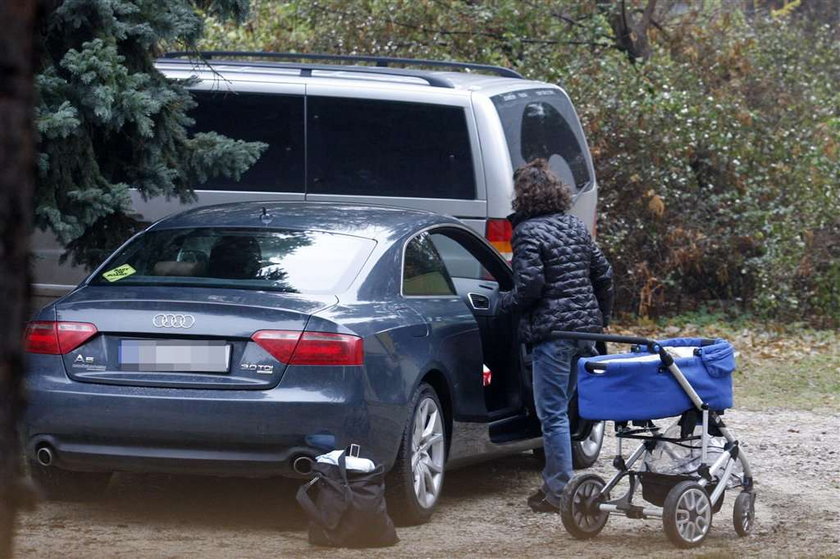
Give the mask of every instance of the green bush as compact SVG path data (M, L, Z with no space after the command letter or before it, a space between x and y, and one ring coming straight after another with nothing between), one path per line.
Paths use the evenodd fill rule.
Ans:
M730 2L703 2L698 9L671 10L669 2L654 15L655 25L646 30L651 52L648 60L634 59L623 50L610 24L619 4L574 2L329 0L314 2L255 2L253 20L246 26L225 26L210 22L207 48L371 54L465 60L510 66L531 77L563 84L576 103L594 156L600 191L599 240L615 266L622 310L646 316L694 310L702 306L831 324L840 322L840 272L837 258L840 168L840 88L840 51L835 31L785 12L779 17L755 12L749 18ZM641 2L627 2L637 13L643 8Z

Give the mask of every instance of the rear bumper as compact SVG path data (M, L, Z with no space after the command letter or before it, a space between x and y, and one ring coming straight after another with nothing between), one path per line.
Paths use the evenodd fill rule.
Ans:
M291 464L297 456L313 456L354 442L361 444L371 458L388 466L400 435L376 429L376 437L371 436L371 421L363 390L363 369L359 367L306 369L290 367L279 385L271 390L219 390L134 387L79 382L69 379L52 356L30 356L27 384L29 403L23 425L23 435L28 459L34 458L38 449L46 445L53 451L53 466L69 470L186 473L263 477L278 475L294 475Z
M299 457L313 458L322 452L311 447L293 447L275 450L241 450L234 448L203 449L154 447L147 445L114 445L101 442L80 442L67 437L41 434L31 437L27 446L27 455L34 457L38 449L48 447L56 457L50 466L73 471L118 471L143 473L156 472L179 474L197 474L222 476L267 477L277 476L298 477L291 465Z

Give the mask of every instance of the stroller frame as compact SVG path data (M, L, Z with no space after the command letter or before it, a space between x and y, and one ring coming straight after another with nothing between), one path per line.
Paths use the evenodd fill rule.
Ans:
M561 514L564 526L577 539L588 539L600 533L610 513L638 519L661 518L668 539L678 547L689 548L700 545L710 530L712 514L720 510L728 483L738 462L742 469L739 485L742 489L735 502L733 516L736 532L741 536L748 535L754 523L754 504L753 479L749 462L737 439L725 424L719 413L709 408L684 375L667 349L654 340L638 337L588 333L562 332L562 338L628 344L649 348L648 352L658 354L662 368L667 369L690 399L694 407L682 415L699 413L702 418L702 432L700 436L700 465L695 471L685 475L657 474L674 480L661 506L634 504L633 499L639 484L649 472L633 469L634 465L647 453L663 444L674 443L678 444L699 439L694 435L677 439L665 437L662 430L651 421L633 421L633 427L628 427L629 421L616 421L617 451L612 463L618 472L607 482L593 474L576 475L565 488L562 501ZM726 440L720 455L709 464L710 430ZM611 500L609 494L626 476L629 482L629 489L620 497ZM624 439L635 439L643 441L625 460L622 445ZM587 362L583 367L590 373L606 373L609 363ZM701 339L701 345L713 344L714 340Z

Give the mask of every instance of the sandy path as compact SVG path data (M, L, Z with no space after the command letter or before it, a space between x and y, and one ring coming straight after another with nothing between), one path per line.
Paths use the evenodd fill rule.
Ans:
M531 514L523 500L539 483L538 463L527 453L449 474L439 511L428 525L399 529L400 544L383 550L338 551L310 547L306 540L305 524L294 503L291 488L275 481L166 476L117 475L104 501L84 504L44 503L35 511L20 518L16 557L51 558L190 558L338 556L343 557L618 557L683 557L692 553L676 551L665 538L660 521L611 517L603 532L593 540L580 543L566 534L557 516ZM757 526L751 538L739 539L733 530L731 506L736 493L728 494L723 510L714 517L713 529L703 546L693 553L709 557L813 557L840 554L840 414L775 410L726 412L727 422L741 439L753 465L757 492ZM613 442L608 439L596 470L609 476Z

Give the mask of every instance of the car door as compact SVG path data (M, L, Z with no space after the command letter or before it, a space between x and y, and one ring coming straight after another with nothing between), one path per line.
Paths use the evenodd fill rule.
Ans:
M474 316L479 326L482 347L481 354L486 381L482 391L490 427L489 434L491 442L499 443L527 439L539 434L539 427L533 409L533 397L530 385L530 362L518 338L518 314L498 312L498 302L501 292L512 288L512 272L506 261L483 239L468 229L455 226L444 226L429 231L429 237L441 256L458 295Z
M420 232L407 241L404 248L401 287L401 295L405 304L422 316L428 327L429 351L426 368L440 370L448 379L452 393L453 419L460 421L473 421L483 419L486 415L482 392L482 369L480 332L476 319L459 296L438 252L427 232Z

